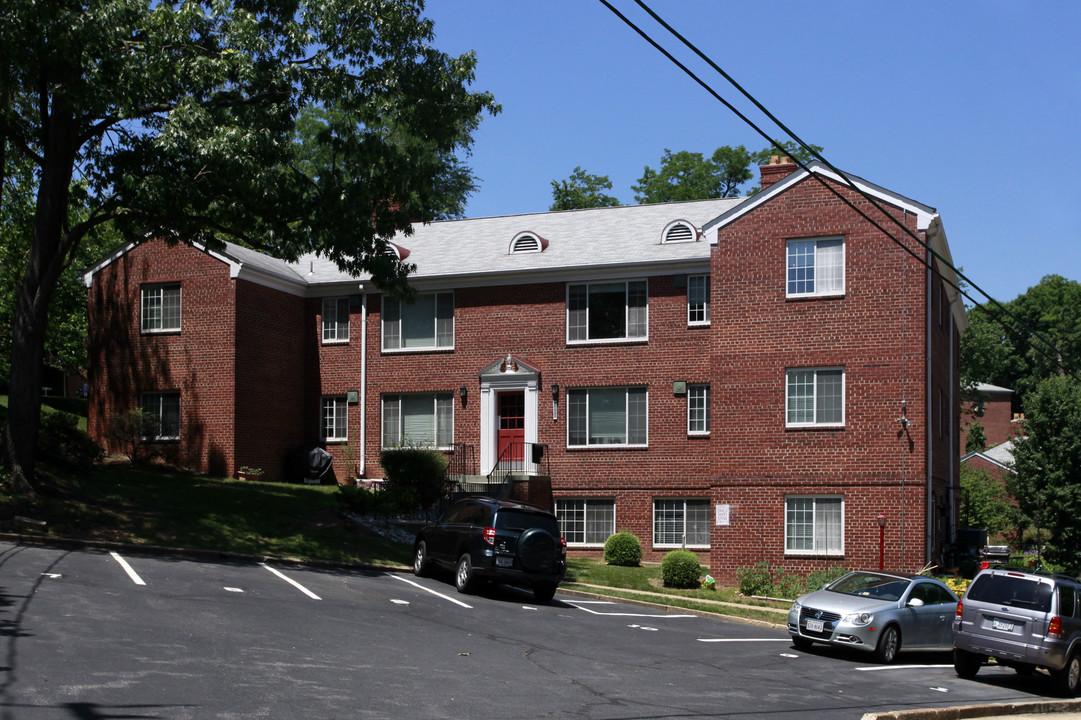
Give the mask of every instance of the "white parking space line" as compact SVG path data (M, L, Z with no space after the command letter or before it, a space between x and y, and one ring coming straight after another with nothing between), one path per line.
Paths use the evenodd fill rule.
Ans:
M295 587L309 597L315 600L321 600L321 598L297 582L264 563L260 562L259 565Z
M711 643L730 643L753 642L780 642L791 643L790 638L698 638L698 642Z
M692 618L698 616L687 614L673 614L669 613L657 614L610 612L602 612L585 607L581 607L587 603L575 601L576 602L564 601L568 604L578 609L591 614L604 616L617 617L657 618ZM608 603L592 603L595 604L610 604Z
M114 551L110 551L110 554L117 563L122 567L133 582L137 585L145 586L146 584L134 570L119 554Z
M930 669L951 668L955 667L951 664L897 664L885 666L874 666L858 667L854 669L863 672L873 672L893 670L916 669Z
M411 580L397 575L391 575L393 578L411 585L417 588L460 606L468 609L472 609L472 606L444 594L435 591Z

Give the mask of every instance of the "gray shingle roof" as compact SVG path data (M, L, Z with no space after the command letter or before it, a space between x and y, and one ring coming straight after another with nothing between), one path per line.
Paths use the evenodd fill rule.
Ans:
M708 222L746 199L731 198L675 203L576 210L437 222L413 227L413 235L397 235L392 242L410 251L405 262L415 264L414 281L453 281L468 277L478 280L506 273L603 273L604 269L638 265L644 274L649 271L644 266L685 262L707 264L709 259L709 245L703 236L697 242L661 244L662 234L668 223L683 219L700 230ZM352 280L331 262L315 254L302 256L295 265L298 274L313 284L345 282ZM543 237L549 243L543 252L510 254L511 240L524 230Z

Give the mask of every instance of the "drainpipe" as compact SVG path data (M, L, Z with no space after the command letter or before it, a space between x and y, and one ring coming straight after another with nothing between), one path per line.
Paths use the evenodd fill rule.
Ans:
M931 311L933 291L933 267L934 259L929 248L925 252L926 277L925 290L925 337L926 373L925 378L927 415L929 420L926 424L925 435L926 439L925 498L925 525L924 536L925 550L922 564L925 564L930 556L931 539L933 528L933 448L935 436L935 413L933 379L932 346L933 319ZM929 233L925 233L925 239L930 240Z
M366 477L366 448L367 404L366 400L367 390L367 340L368 336L367 329L367 294L361 285L362 296L361 305L362 323L361 346L361 375L360 398L361 415L359 472L362 477Z

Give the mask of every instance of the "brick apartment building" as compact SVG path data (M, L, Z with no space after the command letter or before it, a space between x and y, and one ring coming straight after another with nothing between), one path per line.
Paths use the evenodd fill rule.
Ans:
M828 565L877 567L882 538L887 566L911 570L948 559L956 529L960 416L958 347L967 321L951 275L925 247L886 224L891 239L822 186L817 176L874 219L882 213L823 166L780 163L762 168L762 191L750 197L437 222L395 239L393 252L415 266L416 303L409 305L383 295L365 278L350 278L316 255L291 264L230 244L223 253L153 240L123 246L89 270L91 433L101 441L110 416L140 405L160 418L158 438L185 465L228 476L244 465L262 467L268 479L284 479L288 452L307 443L322 443L332 455L338 482L380 477L379 449L406 443L432 444L468 461L472 473L489 473L509 443L539 443L568 545L574 551L597 552L611 533L627 528L639 536L649 560L683 545L697 552L722 582L761 559L796 572ZM853 181L943 258L951 256L935 210L855 177Z

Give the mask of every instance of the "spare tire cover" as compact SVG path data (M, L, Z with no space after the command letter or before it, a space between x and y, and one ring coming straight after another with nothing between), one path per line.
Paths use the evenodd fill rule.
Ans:
M532 528L523 532L517 541L517 553L521 565L526 571L542 573L555 573L557 565L558 541L548 532L541 528Z

